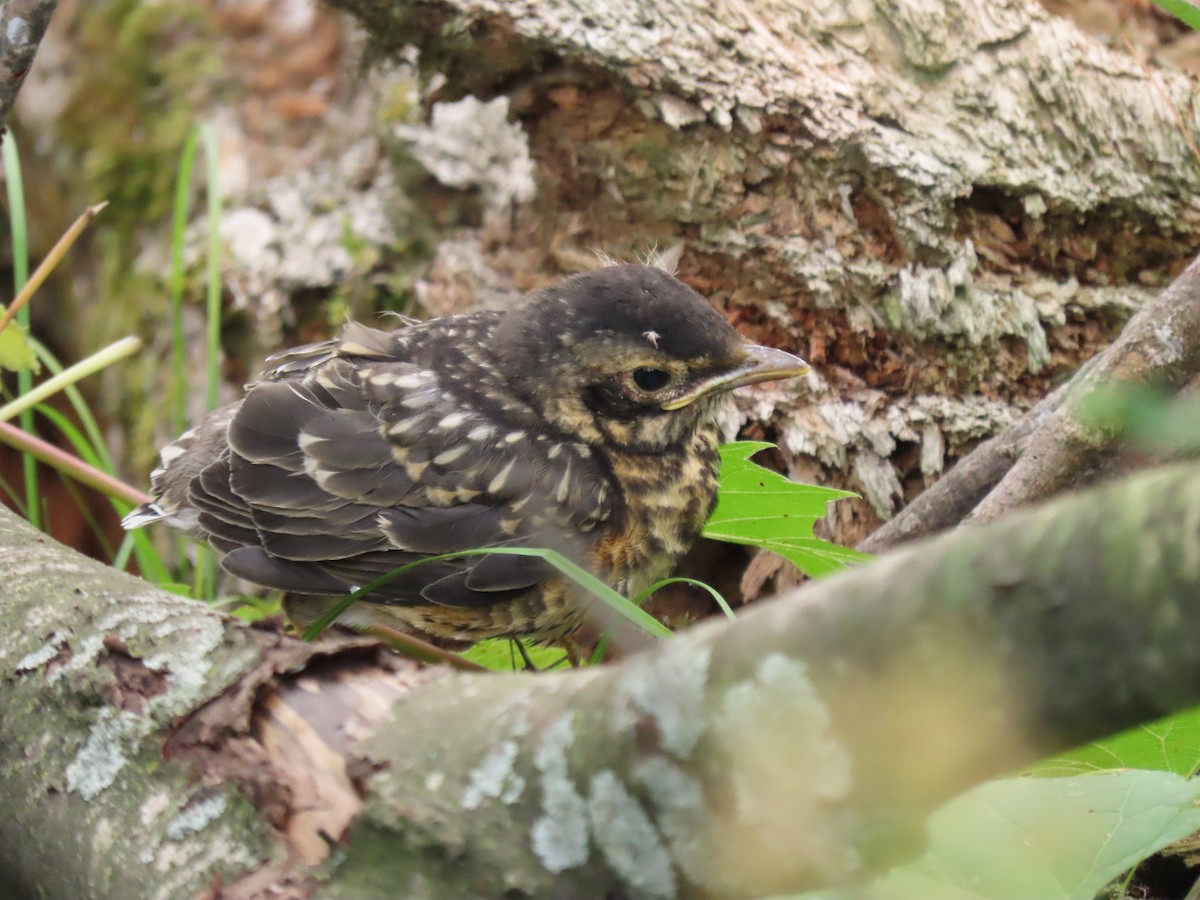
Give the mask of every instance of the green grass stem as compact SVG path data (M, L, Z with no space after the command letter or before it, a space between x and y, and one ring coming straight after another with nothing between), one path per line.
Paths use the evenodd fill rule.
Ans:
M19 296L28 281L29 265L28 239L25 200L19 154L14 136L9 131L0 144L0 156L4 167L12 237L12 251L14 274L14 297ZM42 520L39 497L36 461L28 456L22 458L26 518L36 528L40 528ZM32 372L27 369L17 372L18 394L25 394L32 388ZM20 427L29 433L33 428L33 413L27 410L20 417ZM29 310L26 306L19 310L17 320L27 334L29 330Z

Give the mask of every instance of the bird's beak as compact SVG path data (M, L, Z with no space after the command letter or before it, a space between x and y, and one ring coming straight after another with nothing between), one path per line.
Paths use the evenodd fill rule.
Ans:
M661 404L664 410L678 410L703 397L715 392L728 390L756 383L805 375L812 369L804 360L788 352L759 345L746 345L747 356L738 366L702 380L690 387L685 393Z

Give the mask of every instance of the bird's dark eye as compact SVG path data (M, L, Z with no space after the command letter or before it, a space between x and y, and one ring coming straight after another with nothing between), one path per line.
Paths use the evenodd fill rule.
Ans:
M641 391L652 392L660 390L669 384L672 376L668 370L650 367L640 367L633 370L632 377L635 384Z

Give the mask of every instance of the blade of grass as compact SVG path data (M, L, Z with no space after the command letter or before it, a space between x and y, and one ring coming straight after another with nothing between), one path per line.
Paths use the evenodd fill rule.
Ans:
M22 518L28 520L27 511L22 497L5 478L0 477L0 489L8 499L12 506Z
M75 385L68 385L63 392L70 403L87 437L86 443L93 455L84 454L81 449L84 442L72 442L78 454L92 464L111 475L117 476L116 468L108 450L107 443L91 411L82 394ZM30 343L41 364L54 375L62 373L66 369L43 344L35 339L30 339ZM44 412L52 407L40 406L39 411Z
M62 477L61 482L73 501L79 515L90 530L95 539L100 545L100 550L104 558L111 558L114 554L114 549L103 528L97 519L91 508L78 488L75 481L69 478ZM49 530L49 522L46 529Z
M219 359L220 355L221 300L222 290L220 271L221 265L220 225L221 209L221 199L219 185L219 157L215 131L211 124L206 124L199 129L204 142L207 180L207 205L208 227L206 315L207 337L206 351L207 379L206 408L210 410L217 406L220 381Z
M735 614L723 596L713 587L701 581L685 577L671 577L659 581L646 588L631 601L640 606L651 596L660 589L671 584L678 583L687 584L702 589L708 593L730 621L736 618Z
M188 201L198 141L198 130L193 130L184 145L177 178L173 211L169 281L172 339L173 400L176 432L181 434L187 427L186 403L185 336L182 310L184 279L184 243L189 205Z
M1200 8L1187 0L1153 0L1156 4L1182 21L1196 31L1200 31Z
M148 534L140 530L127 533L112 562L113 567L123 570L127 567L130 553L135 554L139 571L144 578L156 584L165 584L173 581L173 576ZM103 442L97 445L93 436L84 433L60 411L44 404L36 409L61 431L83 462L106 474L117 477L112 461ZM132 509L133 503L110 497L117 514L122 517ZM90 412L85 405L77 406L76 410L82 419L90 419ZM75 388L70 388L68 393L79 394Z
M46 418L66 437L77 457L85 463L107 474L113 474L98 457L90 441L84 433L60 411L51 406L43 404L37 407L37 412Z
M85 210L62 235L28 280L19 290L13 301L0 318L0 333L4 330L18 313L22 310L94 217L108 205L106 200Z
M0 155L5 173L12 237L12 250L14 273L14 295L19 295L28 280L28 250L27 227L23 185L19 154L15 139L10 131L0 145ZM27 456L22 459L26 518L35 528L40 528L41 520L38 496L37 470L35 460ZM32 388L32 371L22 370L17 373L18 393L25 394ZM18 312L18 321L27 335L29 332L29 310L26 306ZM21 415L20 426L29 433L33 431L33 416L30 410Z
M649 633L659 637L670 637L672 632L647 613L636 606L598 578L556 551L533 548L496 547L462 551L427 557L394 569L351 593L334 605L304 631L303 638L311 641L336 620L359 599L404 573L431 562L492 554L522 556L542 559L616 611Z
M125 337L89 356L30 390L24 391L14 400L0 408L0 422L4 422L33 408L48 397L134 353L141 349L141 340L135 337Z
M609 635L605 634L600 637L589 660L588 665L593 666L599 665L603 659L611 640Z
M221 202L219 179L219 154L215 131L211 124L205 124L198 129L205 148L207 213L208 227L206 313L206 409L213 410L218 404L220 380L220 341L222 288L220 272L221 266L220 226ZM216 597L216 558L202 545L196 550L194 596L198 599Z

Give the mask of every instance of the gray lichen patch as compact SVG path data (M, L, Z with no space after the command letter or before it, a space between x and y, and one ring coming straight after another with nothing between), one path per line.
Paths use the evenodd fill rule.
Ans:
M526 137L520 126L509 120L509 100L502 95L484 103L471 95L456 102L434 104L429 125L398 125L395 133L408 143L410 150L420 163L444 185L459 188L477 188L482 192L485 206L491 214L503 213L515 205L532 199L536 191L533 165Z
M707 645L691 646L680 652L669 645L631 666L625 678L618 683L612 699L614 728L632 728L639 716L645 716L654 727L661 749L680 759L688 758L703 730L705 694L710 662L710 649Z
M226 638L226 620L199 604L191 604L152 590L120 573L108 572L108 581L91 575L86 595L76 589L77 603L66 620L61 605L56 616L48 616L45 607L32 596L10 596L11 610L29 623L17 633L41 637L38 643L17 644L12 673L28 682L27 690L86 692L102 702L85 705L86 714L72 721L73 728L59 730L57 743L38 757L51 762L52 780L84 800L90 800L118 782L145 750L149 736L176 716L185 715L214 692L219 692L255 652L253 642L243 642L243 651L232 650L219 666L213 654ZM64 590L61 584L79 584L79 574L68 567L44 567L42 577L52 576L56 583L41 585L45 590Z
M487 799L497 799L505 805L510 805L519 799L525 787L525 779L514 770L519 748L514 740L503 741L490 751L479 764L468 775L468 785L462 800L462 807L467 810L477 810Z
M711 763L731 785L731 804L712 822L713 833L707 843L711 854L703 884L718 887L725 893L754 891L779 884L840 883L860 867L860 860L845 830L847 819L842 807L852 787L852 755L833 732L830 712L803 663L776 652L762 660L753 677L732 685L717 704L707 737L715 748ZM821 872L820 878L804 879L804 872Z
M707 843L712 837L710 826L714 816L706 806L703 790L697 778L669 759L659 756L653 756L638 763L632 775L649 800L651 814L658 830L669 847L672 858L687 879L696 884L705 884L710 878L709 868L710 858Z
M217 794L191 804L172 820L166 827L165 836L172 840L180 840L187 836L201 831L225 812L227 805L227 798L222 794Z
M15 670L17 674L24 674L35 670L45 665L61 653L67 641L67 633L55 630L42 646L28 653L16 663Z
M932 267L911 263L900 269L895 285L885 297L884 304L892 327L920 338L940 337L962 339L979 348L1007 335L1019 337L1028 347L1028 369L1035 374L1050 359L1046 336L1040 322L1038 307L1031 296L1007 279L982 277L978 271L979 261L970 239L952 247L953 254L948 263Z
M399 239L392 209L399 191L391 168L383 161L377 139L362 135L334 159L270 179L242 204L224 213L220 223L221 239L228 249L224 265L225 282L233 294L235 307L254 313L264 341L277 343L281 317L290 316L289 299L293 292L306 289L331 289L361 268L354 246L387 247ZM198 257L207 225L202 219L193 227L189 244ZM337 207L327 205L330 196L340 197Z
M998 431L1015 420L1018 410L1003 401L981 396L951 397L929 394L890 400L878 392L862 390L844 400L823 396L822 389L809 404L797 405L783 392L762 391L751 397L738 397L741 420L778 415L781 420L779 445L793 456L808 456L831 468L857 470L857 485L884 519L895 510L899 496L899 482L887 461L901 441L922 445L921 471L931 474L941 470L946 454Z
M653 823L642 805L628 790L617 775L609 770L601 770L592 776L588 796L588 814L597 846L605 861L633 896L663 898L674 897L676 889L676 879L671 859Z
M106 642L116 637L149 669L164 674L168 689L149 699L145 713L150 719L161 722L189 711L200 696L212 687L212 652L224 639L226 626L221 617L199 605L182 609L175 603L163 603L161 595L150 593L130 593L122 604L103 614L90 633L81 641L72 658L50 675L52 681L92 670L106 649Z
M557 874L586 863L589 855L589 829L586 803L572 780L568 770L568 753L574 740L573 715L567 712L544 730L534 755L534 764L540 774L538 783L542 796L542 812L531 828L532 848L538 859L549 872Z
M85 742L67 766L65 772L68 791L76 792L85 800L91 800L114 783L128 762L131 753L150 731L151 724L146 718L103 706L98 713Z

